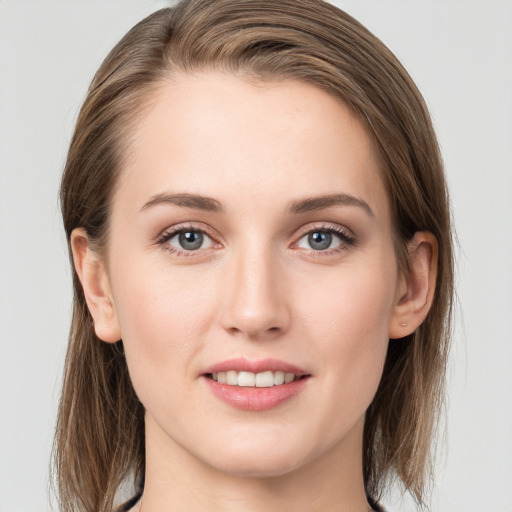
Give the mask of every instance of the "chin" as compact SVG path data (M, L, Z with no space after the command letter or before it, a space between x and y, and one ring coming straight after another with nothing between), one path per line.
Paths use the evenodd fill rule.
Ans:
M259 478L278 477L288 474L300 468L309 457L300 451L291 447L286 448L281 445L280 450L275 448L280 444L276 444L271 448L254 445L250 447L247 445L236 448L232 446L228 450L223 450L206 461L210 466L223 473L234 476Z
M223 473L244 478L264 478L279 477L291 473L302 466L298 461L289 459L285 460L273 458L265 460L261 460L249 459L246 455L237 459L228 461L223 461L221 465L217 465L215 469Z

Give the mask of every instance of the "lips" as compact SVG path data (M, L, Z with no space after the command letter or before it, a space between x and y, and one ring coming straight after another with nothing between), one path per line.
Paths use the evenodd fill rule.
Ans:
M233 358L213 365L205 369L203 373L206 374L210 374L230 371L259 373L267 371L273 371L271 372L281 371L285 373L293 373L299 377L307 374L307 372L300 368L292 364L275 359L268 358L256 361L252 361L244 358Z
M298 367L285 362L273 359L268 359L256 361L251 361L244 359L231 359L208 367L202 375L210 391L218 398L236 408L244 410L259 411L271 409L299 394L305 387L311 376Z

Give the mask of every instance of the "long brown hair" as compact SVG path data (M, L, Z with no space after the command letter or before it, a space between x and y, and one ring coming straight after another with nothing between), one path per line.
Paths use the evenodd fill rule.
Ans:
M439 244L438 273L434 301L426 320L413 334L402 340L390 340L383 376L376 395L365 417L363 456L365 484L369 493L378 497L396 475L421 505L424 501L424 489L431 473L431 444L443 398L446 361L450 334L453 283L452 244L449 205L441 157L428 110L412 79L385 45L348 14L322 0L189 0L155 13L132 28L108 55L93 79L81 110L71 143L61 186L61 204L68 243L74 228L83 227L98 251L103 252L108 244L109 211L118 176L128 155L131 128L159 88L174 74L214 69L236 74L246 79L269 80L297 79L316 85L344 102L361 117L378 149L391 203L397 259L402 270L407 271L406 243L416 231L425 230L434 234ZM110 512L118 486L129 476L144 484L144 409L132 388L121 342L107 345L96 337L77 272L73 273L74 307L54 444L54 467L62 511Z

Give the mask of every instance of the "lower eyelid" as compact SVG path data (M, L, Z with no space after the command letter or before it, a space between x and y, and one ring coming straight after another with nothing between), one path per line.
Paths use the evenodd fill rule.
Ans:
M333 249L329 249L322 251L309 250L309 251L305 250L303 254L299 255L308 259L308 260L313 259L327 259L331 257L339 257L346 252L350 251L350 246L343 245Z
M189 257L200 256L203 252L199 250L192 250L180 249L173 246L163 244L162 246L162 250L181 257Z

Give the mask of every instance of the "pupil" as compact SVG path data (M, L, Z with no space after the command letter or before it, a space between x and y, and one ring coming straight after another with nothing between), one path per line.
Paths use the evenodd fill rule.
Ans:
M182 247L187 250L192 250L200 248L202 244L203 240L203 236L201 233L190 231L186 231L188 232L183 232L179 234L179 242Z
M313 249L319 250L323 250L328 248L331 244L332 240L332 234L327 232L314 232L308 235L308 241L310 245Z

